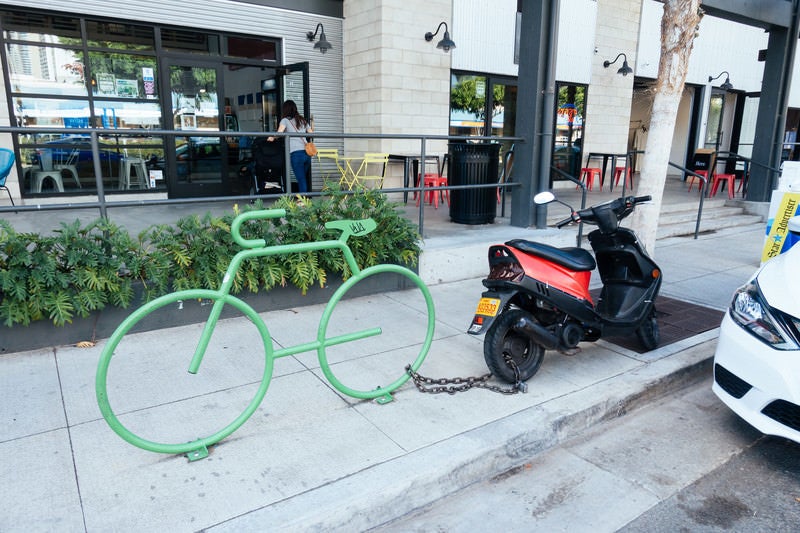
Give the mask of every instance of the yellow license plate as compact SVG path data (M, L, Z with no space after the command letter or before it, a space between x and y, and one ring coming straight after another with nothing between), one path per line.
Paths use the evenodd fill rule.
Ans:
M501 300L496 298L487 298L483 297L485 298L481 298L477 306L475 314L493 317L497 315L500 306Z

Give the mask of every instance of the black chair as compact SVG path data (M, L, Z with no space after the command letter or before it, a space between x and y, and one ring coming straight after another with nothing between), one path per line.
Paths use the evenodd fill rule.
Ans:
M498 182L500 184L506 184L511 183L511 176L514 160L514 152L515 146L513 143L503 156L503 162L500 171L500 176ZM504 217L505 209L505 199L507 187L500 187L497 191L497 200L500 205L501 203L501 217Z

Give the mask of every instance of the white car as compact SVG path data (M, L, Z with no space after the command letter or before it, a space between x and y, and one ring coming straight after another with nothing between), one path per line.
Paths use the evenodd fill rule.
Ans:
M784 437L800 444L800 244L795 244L792 248L768 262L758 270L748 283L736 291L729 309L722 322L718 344L714 359L714 382L712 388L715 394L738 415L763 433Z

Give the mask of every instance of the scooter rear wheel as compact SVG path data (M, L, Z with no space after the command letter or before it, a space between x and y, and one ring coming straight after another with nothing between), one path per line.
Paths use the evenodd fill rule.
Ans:
M506 361L504 354L509 354L517 367L520 381L527 381L537 372L543 360L545 350L541 345L537 344L527 335L515 327L519 320L524 316L532 319L530 313L519 309L510 309L502 314L496 319L487 332L484 342L484 355L486 363L492 374L509 383L516 383L516 377L513 369Z

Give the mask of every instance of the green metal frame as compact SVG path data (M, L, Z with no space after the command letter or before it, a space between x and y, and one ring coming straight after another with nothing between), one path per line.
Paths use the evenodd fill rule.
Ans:
M410 379L410 372L404 371L394 382L369 390L359 390L348 387L336 377L327 359L326 347L354 341L381 334L381 328L372 328L328 338L326 334L329 321L336 305L348 291L361 280L380 273L395 273L410 279L422 293L427 307L427 326L425 339L411 368L416 373L427 355L433 340L435 321L435 310L430 292L420 277L408 268L391 264L376 265L363 270L358 266L346 240L351 236L364 236L378 227L373 219L332 221L326 224L326 228L341 231L340 238L331 240L267 246L264 239L244 239L240 233L241 225L248 220L282 218L287 214L282 208L247 212L237 216L231 226L232 237L243 249L235 255L225 273L221 287L217 290L195 289L179 291L159 297L138 308L121 323L108 340L100 356L95 385L97 399L102 415L113 431L130 444L149 451L171 454L186 454L191 461L208 456L208 447L227 437L242 425L256 410L265 396L270 383L275 359L316 350L322 371L331 384L342 393L360 399L376 399L380 404L392 401L392 393ZM159 443L142 438L125 427L110 407L107 389L107 376L113 354L125 335L140 321L153 312L169 305L192 299L210 300L214 303L188 368L193 375L198 372L218 320L225 305L230 305L238 310L255 325L262 339L265 353L265 366L260 386L244 411L230 423L211 435L186 443ZM333 295L325 308L320 321L315 341L274 350L271 336L266 325L257 312L245 302L229 294L237 271L244 260L275 255L281 255L326 249L339 249L343 254L352 275Z

